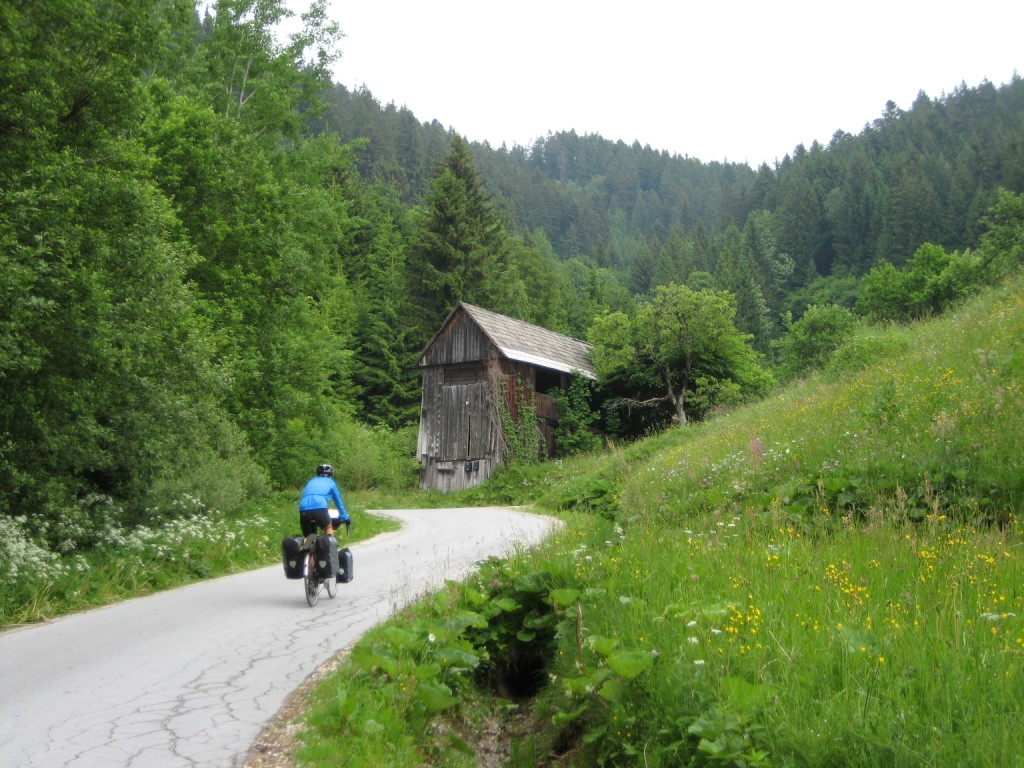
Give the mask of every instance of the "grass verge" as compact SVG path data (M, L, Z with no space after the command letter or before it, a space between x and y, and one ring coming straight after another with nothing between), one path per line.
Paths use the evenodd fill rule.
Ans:
M55 553L35 545L15 528L16 521L0 517L0 532L6 543L0 563L0 628L40 621L75 611L279 562L281 539L298 531L296 493L280 493L241 515L229 516L205 507L196 499L186 498L178 502L173 518L159 525L125 529L112 525L103 531L95 546L84 552ZM352 541L359 541L398 527L394 520L364 513L374 496L347 493L347 505L353 516Z

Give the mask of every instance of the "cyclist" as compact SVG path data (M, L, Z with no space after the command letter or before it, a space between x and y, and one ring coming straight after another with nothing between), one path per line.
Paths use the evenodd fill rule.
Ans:
M298 506L300 515L301 532L304 537L315 534L319 525L328 534L333 534L333 522L329 509L332 500L338 511L338 522L349 524L350 520L337 485L333 478L334 472L331 464L320 464L317 468L315 477L311 478L304 487Z

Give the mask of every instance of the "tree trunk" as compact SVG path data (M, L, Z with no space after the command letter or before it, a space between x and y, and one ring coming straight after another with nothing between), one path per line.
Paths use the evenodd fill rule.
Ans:
M678 425L683 428L687 423L687 418L684 405L684 398L682 394L673 398L673 403L675 407Z
M663 373L669 400L675 408L677 422L680 427L686 426L687 420L685 409L685 399L686 389L684 384L677 396L674 390L671 368L666 364Z

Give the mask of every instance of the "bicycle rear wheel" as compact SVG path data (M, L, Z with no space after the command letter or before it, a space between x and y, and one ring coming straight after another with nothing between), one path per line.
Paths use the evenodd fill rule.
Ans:
M313 607L317 602L319 594L319 580L316 573L316 562L314 554L311 552L307 554L306 569L305 579L304 577L306 599L309 606Z
M324 584L329 598L333 599L337 593L337 581L335 576L332 576L324 580Z

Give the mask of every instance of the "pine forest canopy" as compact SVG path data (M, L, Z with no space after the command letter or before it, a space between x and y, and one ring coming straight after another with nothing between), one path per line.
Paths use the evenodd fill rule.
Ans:
M891 104L857 136L838 132L827 145L798 146L774 168L701 161L574 132L552 133L531 146L493 149L486 144L472 146L480 173L513 232L523 235L542 230L561 260L579 257L635 275L645 289L644 261L668 257L660 252L683 243L699 252L690 258L707 267L714 256L702 252L729 246L718 241L732 227L743 233L753 212L769 211L783 249L795 260L797 277L827 276L838 271L862 274L881 258L902 264L922 242L931 241L951 249L977 245L980 215L994 200L997 186L1019 192L1023 179L1018 137L1023 96L1019 77L999 88L985 82L976 88L961 87L937 101L922 93L906 113ZM314 128L336 130L345 140L368 139L358 164L367 178L388 179L410 203L420 200L433 168L447 150L446 134L440 123L420 124L408 110L380 106L366 89L354 93L336 84L326 96L327 110Z
M112 519L129 524L174 512L168 502L189 492L228 512L269 487L292 487L306 478L311 456L348 456L362 425L388 435L415 421L420 403L416 356L456 303L464 301L577 338L587 338L598 317L636 314L666 293L716 295L740 338L770 366L777 343L810 304L855 308L864 278L881 263L919 271L946 258L916 259L924 242L947 250L977 248L1002 189L1019 194L1024 186L1024 86L1018 78L1003 86L961 87L939 100L920 97L906 113L891 105L858 135L836 134L826 146L799 147L774 168L712 163L572 132L551 134L528 147L496 148L466 142L454 132L329 81L330 64L341 54L341 34L318 0L286 40L275 32L289 12L284 0L219 0L201 8L188 0L66 0L60 3L9 3L0 15L0 272L4 277L0 324L0 511L56 548L88 547ZM729 347L721 369L751 373L749 353Z

